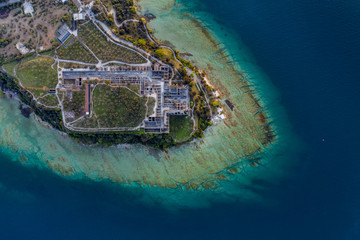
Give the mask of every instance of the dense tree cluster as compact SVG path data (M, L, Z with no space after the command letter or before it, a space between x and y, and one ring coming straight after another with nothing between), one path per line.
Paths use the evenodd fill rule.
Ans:
M119 132L97 133L82 133L72 132L68 135L79 142L87 144L95 144L107 147L108 146L116 145L121 144L138 144L138 143L152 147L157 149L164 150L176 145L176 144L170 135L166 134L149 134L138 132Z
M111 2L117 14L118 22L121 22L127 19L130 19L137 18L136 10L135 9L133 0L111 0Z

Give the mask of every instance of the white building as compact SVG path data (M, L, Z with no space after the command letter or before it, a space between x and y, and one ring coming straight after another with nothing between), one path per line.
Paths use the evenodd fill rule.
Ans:
M85 13L79 13L81 12L77 13L74 13L73 15L74 21L86 20L85 19Z
M28 48L21 42L19 42L16 44L16 48L20 51L20 53L24 55L30 52Z
M23 5L24 7L24 13L27 14L31 14L33 16L34 9L33 8L31 2L25 1Z

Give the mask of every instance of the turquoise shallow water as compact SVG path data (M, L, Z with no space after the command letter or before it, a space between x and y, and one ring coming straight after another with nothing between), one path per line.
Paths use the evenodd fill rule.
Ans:
M203 140L172 149L168 153L154 151L142 146L121 146L110 148L89 147L77 144L60 133L42 126L35 119L24 119L16 109L17 103L1 98L0 137L2 145L2 152L25 166L35 166L41 169L48 169L68 179L89 179L94 181L119 182L130 191L138 190L145 195L140 201L151 204L159 202L168 208L177 206L200 207L209 206L210 202L235 201L262 201L262 196L257 191L266 188L253 182L263 181L275 183L290 173L295 160L290 158L298 147L298 142L291 132L291 128L279 103L279 95L258 67L247 49L231 31L219 25L203 12L193 12L189 15L191 5L173 4L172 1L148 1L140 3L143 13L150 12L158 17L150 23L150 27L154 28L156 37L163 41L168 41L181 51L193 53L190 60L208 73L212 83L224 97L229 98L241 109L233 113L227 110L228 119L208 129ZM251 102L240 89L240 73L245 73L249 82L256 91L273 123L274 129L278 136L276 142L258 154L262 159L262 165L256 168L250 166L247 155L262 145L257 137L260 133L252 129L256 124L252 118ZM219 59L215 43L222 43L221 47L232 55L229 60L236 60L233 65ZM209 26L207 30L212 34L210 38L202 29L205 23ZM195 188L200 191L187 191L188 188ZM207 186L213 186L213 190L206 190Z
M159 39L167 39L184 52L192 50L195 56L188 58L210 70L213 84L230 86L229 92L223 92L224 96L241 101L241 95L234 86L231 70L216 61L216 55L211 54L212 46L195 31L191 19L194 15L216 33L215 39L225 43L229 53L250 76L249 81L255 86L271 117L279 137L277 143L264 152L263 165L253 169L240 160L241 174L227 174L229 180L222 181L217 191L190 191L165 189L132 182L121 184L110 182L115 177L148 176L160 176L161 180L169 180L166 174L158 174L179 162L148 152L142 146L106 150L78 146L54 131L42 127L33 120L20 117L15 101L0 99L0 138L5 141L1 144L0 163L0 239L259 239L294 240L313 239L356 240L360 238L359 150L359 115L356 107L360 105L359 78L360 37L359 6L358 1L304 1L228 0L222 2L211 0L169 2L155 1L151 4L142 3L144 11L151 11L159 17L151 23ZM216 166L205 165L219 159L233 159L237 144L243 136L234 136L225 124L219 124L207 132L205 145L213 151L195 165L188 153L203 154L197 148L185 146L173 154L186 161L181 170L197 169L194 173ZM72 166L71 176L62 176L58 170L50 170L44 159L61 164L56 167ZM172 25L178 33L163 32L155 26L165 26ZM140 162L152 171L138 171ZM12 149L28 156L26 162ZM176 172L170 172L179 179L187 177ZM187 41L188 37L196 38L199 42ZM208 62L217 62L214 66L208 66ZM65 156L65 162L56 159ZM254 57L244 54L250 51ZM171 20L176 18L182 25ZM113 171L118 174L104 174ZM36 137L39 132L43 138ZM230 150L222 155L224 149Z
M272 19L274 12L268 15L257 3L252 10L252 3L244 2L253 13L242 13L248 18L240 17L235 27L242 27L242 32L227 22L218 7L220 16L208 10L204 4L194 1L148 1L139 1L143 12L152 12L158 17L149 24L160 40L168 41L183 52L191 52L194 56L187 58L208 72L211 81L224 97L229 98L235 103L237 108L247 107L246 99L238 89L239 73L246 73L248 83L252 85L270 117L278 137L276 142L261 153L262 165L256 168L248 164L244 149L252 144L259 144L258 140L249 140L248 127L241 118L251 121L249 115L229 113L229 119L207 130L203 141L189 144L165 154L150 150L141 146L120 146L107 149L78 145L56 131L43 127L32 116L29 120L21 116L15 101L0 98L0 139L1 143L0 188L2 221L7 228L3 231L8 239L21 227L24 233L15 235L48 239L115 238L136 239L341 239L345 230L350 228L349 239L356 234L357 223L351 222L359 211L354 207L358 202L351 192L356 192L356 184L349 189L346 183L350 176L343 162L334 161L331 155L342 158L326 147L330 143L332 149L339 149L334 139L347 140L337 131L324 130L333 122L321 116L324 112L330 117L324 102L332 100L319 89L330 89L321 80L321 73L314 79L310 77L315 72L300 70L294 66L307 66L303 63L310 60L299 52L282 62L283 52L272 52L263 46L275 47L279 38L273 40L263 36L263 42L256 38L249 41L249 36L262 34L272 28L261 19ZM229 60L236 62L234 67L218 59L216 46L202 33L200 25L210 31L213 40L230 55ZM215 176L225 175L226 181L216 181L218 187L209 191L200 184L213 181ZM187 191L183 180L195 183L199 191ZM351 159L350 144L341 147L345 158ZM260 47L272 56L265 60L258 55ZM292 49L295 43L286 38L281 45ZM281 33L286 25L274 22L274 29ZM233 174L228 171L227 166L236 167L240 173ZM349 168L358 169L352 162L348 160ZM227 9L231 16L238 16L231 9ZM292 74L304 72L299 79ZM282 104L290 115L291 125ZM300 58L296 65L290 60ZM277 10L281 3L271 6ZM291 29L287 28L285 36L291 33ZM258 22L264 23L263 31ZM343 201L344 196L351 200ZM337 100L344 98L339 94ZM333 101L332 108L337 108Z

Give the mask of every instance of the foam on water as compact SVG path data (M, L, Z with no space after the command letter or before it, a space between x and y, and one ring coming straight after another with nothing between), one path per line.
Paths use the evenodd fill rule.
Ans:
M212 201L249 201L261 201L259 190L263 190L266 186L255 180L275 181L288 170L289 155L284 155L285 150L289 154L289 149L296 145L294 137L290 135L290 127L278 102L278 95L255 64L245 47L241 45L236 37L231 37L231 32L218 26L212 19L200 12L189 14L187 6L169 1L142 0L138 3L142 8L142 13L151 12L158 17L149 24L159 39L170 41L178 50L195 55L189 59L208 73L211 81L224 97L230 99L235 106L234 113L225 108L228 119L208 129L203 139L165 152L156 151L142 146L121 146L109 148L89 147L78 144L67 137L38 123L33 116L26 120L17 109L17 102L0 97L0 133L1 151L24 164L51 170L58 174L74 179L82 179L87 178L96 181L104 180L118 183L132 191L142 191L144 203L160 203L170 207L177 206L205 207ZM240 71L245 71L264 100L267 109L276 126L277 141L264 149L262 145L263 132L258 122L254 120L254 101L240 90ZM217 59L217 50L215 44L222 41L228 52L232 52L239 63L235 67ZM248 160L248 155L255 156L262 158L262 166L252 168ZM211 37L202 27L198 20L203 20L210 27ZM226 33L228 37L224 40L218 36Z

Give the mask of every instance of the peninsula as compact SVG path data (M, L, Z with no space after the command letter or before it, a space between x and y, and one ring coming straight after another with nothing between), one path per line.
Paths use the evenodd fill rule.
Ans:
M212 124L212 116L221 111L217 94L207 82L205 73L200 71L189 62L180 57L180 53L167 46L164 46L151 35L151 31L147 26L147 22L150 18L138 16L132 1L112 0L80 1L52 0L34 1L12 1L1 3L1 21L3 25L0 54L2 60L1 89L14 91L22 101L29 106L41 120L50 123L54 128L67 133L71 137L85 144L99 144L105 146L126 143L139 143L162 149L166 149L201 137L205 129Z
M108 180L132 187L159 187L169 189L175 194L191 190L202 192L209 189L239 195L238 189L239 177L243 183L253 182L249 175L263 176L269 174L268 168L255 169L272 161L279 146L273 124L262 101L255 91L256 82L251 80L251 72L238 68L229 55L229 50L217 35L209 32L195 16L185 15L172 0L163 8L163 1L153 0L140 0L136 1L137 13L132 0L65 1L48 0L34 1L7 2L1 9L0 54L2 65L0 84L5 95L21 100L20 111L13 111L18 104L3 97L0 98L0 143L12 159L16 159L23 164L49 169L58 174L76 179ZM60 134L40 126L38 122L45 123L66 134ZM157 38L164 42L168 39L167 46L155 39L148 25L156 31ZM188 199L181 195L172 195L174 199ZM29 117L31 111L35 112L29 120L19 115ZM173 49L171 41L182 53ZM85 144L75 144L71 138ZM119 145L110 149L102 146ZM169 194L164 194L164 199L169 200ZM190 61L202 69L193 66Z

